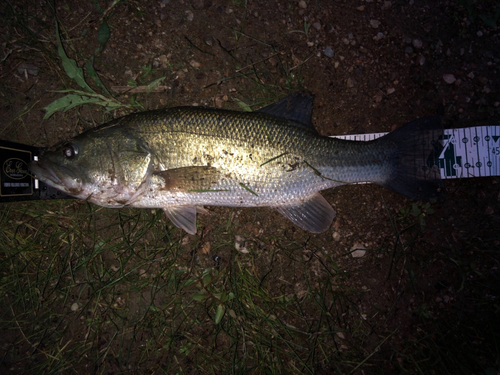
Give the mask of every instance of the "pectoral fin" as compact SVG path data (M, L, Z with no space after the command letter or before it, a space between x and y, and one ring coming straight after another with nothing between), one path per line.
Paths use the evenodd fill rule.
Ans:
M206 166L190 166L188 167L184 167L155 172L152 173L160 177L164 180L164 190L175 191L184 191L184 192L209 190L211 186L217 183L220 177L220 173L217 168Z
M320 233L326 231L330 226L336 215L336 213L329 203L318 193L316 193L308 198L297 202L294 204L275 207L278 211L290 220L296 225L305 230L315 233Z
M190 234L196 234L197 230L196 225L196 221L197 207L193 206L179 206L175 207L169 207L163 209L166 215L172 222L175 226L184 230Z

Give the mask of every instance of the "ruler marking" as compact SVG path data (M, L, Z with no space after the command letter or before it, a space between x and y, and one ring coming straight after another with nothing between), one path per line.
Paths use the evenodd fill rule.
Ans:
M451 129L444 129L443 135L443 139L439 140L443 146L443 150L435 162L440 169L442 179L450 179L493 176L500 176L500 125L488 125L467 128ZM334 137L347 140L370 141L380 137L388 133L371 133L352 135L336 136Z

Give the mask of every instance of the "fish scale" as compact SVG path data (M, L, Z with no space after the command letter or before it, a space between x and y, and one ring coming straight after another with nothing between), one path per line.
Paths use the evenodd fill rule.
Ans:
M313 128L311 122L312 100L310 96L296 93L256 112L243 112L195 107L180 107L132 114L84 133L52 148L31 165L31 170L45 183L71 195L107 207L124 207L163 208L173 223L191 233L196 233L196 212L206 205L251 207L256 206L268 206L276 209L300 227L313 232L320 232L328 229L335 215L334 210L318 192L336 186L363 181L374 182L416 199L427 199L435 195L439 181L439 171L426 165L427 154L435 151L435 141L442 133L438 118L419 119L377 140L369 142L355 142L320 136Z

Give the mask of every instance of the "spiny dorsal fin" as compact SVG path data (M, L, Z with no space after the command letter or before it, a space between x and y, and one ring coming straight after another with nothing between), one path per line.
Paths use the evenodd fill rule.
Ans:
M256 111L257 112L265 113L288 119L306 126L309 129L314 129L312 123L312 113L314 96L308 93L300 92L296 92L286 96L277 102L262 108Z

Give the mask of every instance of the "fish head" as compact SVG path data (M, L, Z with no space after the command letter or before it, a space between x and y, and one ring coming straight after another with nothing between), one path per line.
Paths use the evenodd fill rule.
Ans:
M90 131L54 146L44 151L37 160L30 163L30 170L36 177L48 185L76 198L85 199L102 206L113 207L123 206L131 199L149 175L150 155L137 139L125 136L121 131Z

